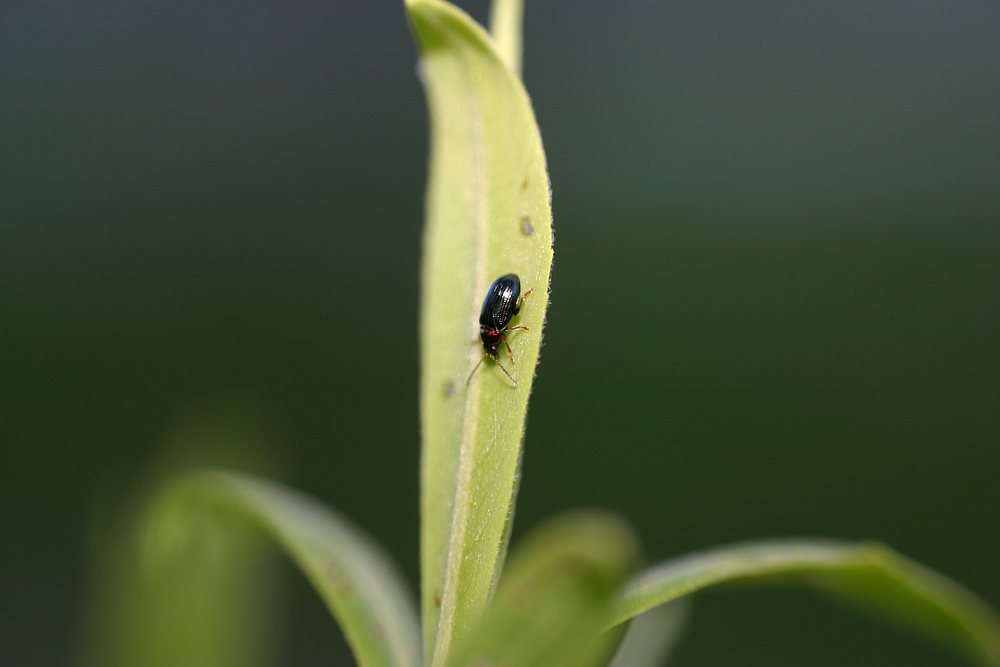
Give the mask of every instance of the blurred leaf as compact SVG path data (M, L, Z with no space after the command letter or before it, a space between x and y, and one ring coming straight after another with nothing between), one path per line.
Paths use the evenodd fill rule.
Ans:
M181 471L203 466L232 467L278 475L286 468L274 430L267 425L266 408L247 395L237 394L204 397L185 404L165 431L160 449L141 475L129 483L135 488L123 498L116 496L122 481L109 475L98 483L88 527L89 570L78 663L95 667L176 667L249 667L269 664L276 646L281 577L285 571L259 532L244 522L226 522L192 536L183 552L151 569L142 567L140 536L147 522L150 498Z
M495 0L491 3L490 24L490 32L495 42L496 48L512 71L520 77L522 60L522 34L523 0Z
M421 307L421 409L423 445L421 481L422 608L426 664L443 665L451 643L483 613L503 564L516 493L526 409L538 355L547 300L552 250L549 186L544 155L528 96L483 29L458 9L438 0L408 0L407 8L420 53L420 68L430 107L431 143ZM484 355L478 339L478 316L489 283L508 272L520 275L523 290L533 290L515 323L529 328L509 336L516 362L501 357L517 381L516 386L490 360L469 376Z
M93 667L176 667L262 667L268 664L274 648L276 587L281 569L259 533L244 523L220 522L210 529L191 536L184 548L150 568L141 556L134 523L130 533L109 541L107 533L99 553L85 616L81 664Z
M655 607L633 618L623 639L608 667L657 667L665 663L668 654L672 650L684 627L688 612L688 602L682 599Z
M613 605L610 626L614 626L652 607L712 585L749 581L773 584L805 584L891 617L911 627L946 643L974 660L990 665L1000 664L1000 618L985 602L957 583L877 543L856 544L811 540L785 540L741 543L680 557L644 571L630 581Z
M604 663L620 634L606 631L607 605L636 562L637 544L628 526L615 516L594 512L579 512L556 517L529 535L514 552L490 607L471 632L458 641L448 663L452 667L487 665L495 667L586 667Z
M252 476L238 473L208 470L185 474L169 484L153 506L146 529L146 561L152 577L160 576L162 568L184 554L192 541L206 541L220 552L198 560L187 559L181 576L192 582L212 581L205 573L227 568L234 549L226 548L229 535L240 526L253 525L276 542L300 567L335 616L361 667L418 667L420 663L419 634L415 609L400 574L380 548L350 523L311 498L286 487ZM184 592L192 609L200 609L215 591L210 587L204 591L189 587ZM233 514L246 519L247 523L231 521Z

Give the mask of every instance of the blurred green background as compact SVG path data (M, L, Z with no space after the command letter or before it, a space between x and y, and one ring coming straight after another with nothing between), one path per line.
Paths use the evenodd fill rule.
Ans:
M615 508L632 518L651 561L737 539L789 535L876 538L950 575L1000 605L1000 121L1000 5L994 2L691 3L529 2L525 14L525 75L549 156L556 232L552 301L530 414L515 537L556 510L583 505ZM265 425L286 480L343 510L388 546L416 585L418 454L416 315L428 122L403 9L397 2L7 1L0 10L0 665L73 665L83 616L88 527L149 465L178 416L235 399ZM700 595L675 665L959 665L937 647L802 592L741 590ZM339 632L300 576L291 573L278 665L351 664ZM485 1L461 6L485 22Z

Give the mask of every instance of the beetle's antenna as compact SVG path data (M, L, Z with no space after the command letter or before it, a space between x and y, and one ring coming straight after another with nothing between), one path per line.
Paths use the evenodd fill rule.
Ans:
M479 367L484 362L488 355L484 355L475 366L470 373L467 379L467 386L471 383L471 379L475 372Z

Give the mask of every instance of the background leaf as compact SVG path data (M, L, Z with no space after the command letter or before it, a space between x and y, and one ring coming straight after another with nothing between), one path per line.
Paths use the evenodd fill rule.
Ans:
M496 49L503 57L512 71L520 76L522 63L522 36L523 0L493 0L491 4L490 23L490 32L496 44Z
M687 600L681 599L649 609L631 620L625 635L608 667L658 667L664 664L668 655L678 640L685 625L689 605Z
M442 665L452 641L481 614L491 594L503 560L512 519L526 409L538 355L547 300L551 259L551 215L545 159L530 103L520 81L496 51L490 37L463 12L438 0L411 0L406 4L421 56L420 66L430 108L431 144L421 303L421 409L423 448L421 479L421 567L425 654L428 664ZM523 290L533 290L515 323L529 327L509 337L516 361L500 356L518 382L514 384L490 361L469 375L484 354L477 340L479 311L488 284L510 271L520 276Z
M606 609L619 584L625 580L637 560L637 543L629 527L616 516L597 512L575 512L555 517L534 531L518 544L491 606L471 633L459 642L448 663L454 667L465 665L494 665L498 667L585 667L604 663L620 633L605 631Z
M185 551L191 540L207 536L224 548L227 532L246 524L232 521L234 514L262 529L298 564L338 621L361 667L420 667L419 634L415 610L403 580L382 550L342 517L303 494L264 479L233 472L203 471L177 477L155 502L146 529L146 553L149 576L156 580L160 569ZM202 562L189 562L181 575L187 580L202 581ZM217 556L207 560L225 568L226 560ZM226 521L205 521L221 512ZM188 591L205 596L204 591Z
M106 494L91 506L88 536L90 570L78 637L79 649L70 663L98 667L176 667L249 667L275 664L281 617L287 613L287 569L276 562L276 553L264 535L245 521L201 522L202 530L190 531L183 549L172 550L171 557L159 559L151 569L142 537L150 531L150 500L162 494L165 483L193 469L229 468L281 477L287 466L277 449L278 438L261 404L241 394L193 401L177 412L161 436L160 450L146 468L129 480L132 489L121 498L108 493L112 478L100 488ZM53 664L46 660L28 661L0 659L1 664Z
M805 584L887 615L948 644L975 660L992 665L1000 664L1000 622L994 610L972 593L955 582L876 543L855 544L812 540L779 540L746 543L722 547L678 558L648 569L631 580L613 607L611 625L615 625L659 604L713 585L735 582L794 583Z

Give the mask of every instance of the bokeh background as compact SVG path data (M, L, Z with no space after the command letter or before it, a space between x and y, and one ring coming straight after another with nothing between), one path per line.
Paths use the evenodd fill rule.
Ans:
M876 538L949 574L1000 605L1000 225L1000 5L994 2L528 2L524 74L549 155L556 234L552 301L530 417L515 537L557 510L584 505L614 508L632 519L651 561L733 540L788 535ZM418 424L416 316L428 122L404 12L397 2L4 0L0 10L0 665L74 665L85 609L90 533L98 515L124 501L181 420L231 407L265 431L282 478L340 508L386 544L416 585ZM961 662L921 639L803 592L740 589L698 595L675 665L957 665ZM339 632L303 580L290 569L278 665L351 664ZM485 22L485 1L461 5Z

